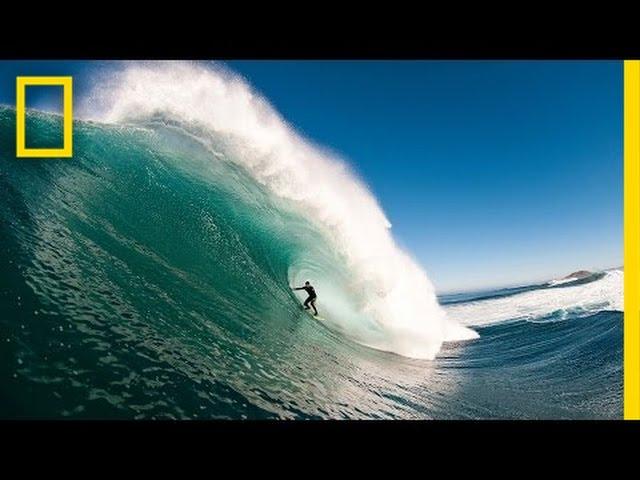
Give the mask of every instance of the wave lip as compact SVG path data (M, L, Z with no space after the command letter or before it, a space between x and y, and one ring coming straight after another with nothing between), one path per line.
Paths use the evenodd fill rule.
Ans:
M350 306L351 312L341 312L346 318L336 318L348 331L373 331L371 346L403 355L420 358L434 358L443 342L478 337L474 332L451 321L438 303L433 286L425 273L409 255L398 248L390 232L390 224L375 198L342 160L309 142L291 128L277 112L241 78L218 65L183 62L125 64L122 69L95 82L99 94L90 95L84 105L85 116L103 122L123 124L147 124L151 121L175 124L216 152L223 150L226 157L243 167L256 181L278 197L288 200L324 232L323 238L342 260L349 273L341 295L350 297L339 301ZM353 327L356 320L370 322L369 328Z

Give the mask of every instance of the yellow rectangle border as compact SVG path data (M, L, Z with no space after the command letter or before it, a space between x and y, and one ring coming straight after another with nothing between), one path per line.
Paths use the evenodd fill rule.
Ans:
M624 416L625 420L640 420L640 60L625 60L624 65Z
M60 158L68 158L72 157L73 151L73 135L72 131L73 121L72 76L55 76L32 77L20 76L16 78L16 156L20 158L45 158L49 157ZM63 86L63 148L26 148L25 117L26 111L25 92L27 86Z

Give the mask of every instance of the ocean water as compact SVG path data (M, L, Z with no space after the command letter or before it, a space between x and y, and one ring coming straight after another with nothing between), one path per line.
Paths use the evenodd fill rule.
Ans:
M295 134L259 96L230 74L192 65L132 66L115 76L100 98L110 98L104 105L84 105L85 115L74 123L74 159L15 160L13 108L0 106L0 387L0 418L200 419L317 419L622 418L622 271L613 269L581 280L437 297L425 272L394 243L389 224L377 202L347 166ZM61 117L34 111L28 113L29 136L37 144L51 144L59 134ZM301 310L302 297L289 289L309 277L317 288L321 321ZM304 188L308 173L292 157L314 168L314 188ZM192 95L172 103L175 83Z

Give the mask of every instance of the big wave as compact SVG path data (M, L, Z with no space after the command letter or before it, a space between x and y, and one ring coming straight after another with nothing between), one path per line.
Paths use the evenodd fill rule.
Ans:
M296 285L309 278L317 287L323 316L329 325L364 345L414 358L434 359L443 342L477 338L477 333L451 319L437 301L432 283L418 263L396 245L390 230L391 225L373 195L341 159L303 138L258 94L241 78L218 65L196 63L166 63L124 64L116 71L95 80L96 90L83 101L80 115L87 119L108 123L141 127L172 127L188 135L210 150L212 162L229 160L250 174L253 179L276 197L282 199L318 228L319 236L309 239L310 247L289 266L289 282Z

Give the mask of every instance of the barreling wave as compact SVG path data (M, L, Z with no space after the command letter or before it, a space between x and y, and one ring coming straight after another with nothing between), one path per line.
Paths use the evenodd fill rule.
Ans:
M438 303L431 283L425 273L410 256L396 245L390 231L390 224L374 197L342 160L306 140L281 118L279 114L241 78L215 65L174 63L126 64L118 72L96 79L96 92L88 96L82 107L83 117L121 126L126 125L173 132L184 141L186 136L202 145L210 152L210 163L229 162L238 166L269 194L286 201L286 207L313 226L315 233L309 235L288 268L288 281L293 284L310 278L317 287L323 317L331 327L340 330L358 342L371 347L411 357L433 359L444 341L476 338L477 334L449 319ZM300 228L295 222L286 228L289 236L298 236ZM274 243L267 255L274 254L281 246ZM212 166L202 165L204 175Z

